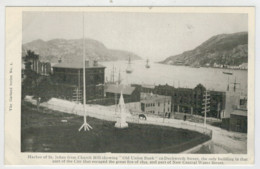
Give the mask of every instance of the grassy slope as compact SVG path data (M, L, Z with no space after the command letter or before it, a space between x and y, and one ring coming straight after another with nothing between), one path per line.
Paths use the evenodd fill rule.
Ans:
M89 117L88 120L93 129L93 130L86 132L78 132L78 129L83 121L82 117L74 115L59 112L45 111L45 113L41 113L26 106L22 106L22 134L21 138L22 145L21 149L24 153L25 151L34 152L111 152L118 153L122 152L127 153L177 153L183 151L209 139L208 137L196 132L168 127L138 124L129 124L129 128L125 129L118 129L114 128L114 122L109 122ZM68 123L62 123L61 119L67 119Z

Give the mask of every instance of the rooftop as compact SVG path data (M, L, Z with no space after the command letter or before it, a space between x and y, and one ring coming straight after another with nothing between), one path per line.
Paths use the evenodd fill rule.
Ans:
M235 109L232 113L231 111L231 115L245 116L247 116L247 111L243 110L238 110L240 109L236 110Z
M135 87L128 86L122 85L117 85L111 84L113 85L107 85L105 89L105 92L112 93L120 94L122 90L122 94L127 95L131 95L135 89Z
M149 88L154 89L155 87L155 85L147 84L142 84L141 86L145 88Z
M63 68L78 69L82 69L83 67L83 62L73 62L67 63L69 62L63 62L59 63L53 66L55 68ZM97 63L98 62L92 62L86 61L86 65L85 63L86 68L104 68L106 67L102 65Z
M150 93L152 94L147 94L144 96L142 98L141 102L149 102L159 100L170 100L171 98L171 96L167 96L154 94Z

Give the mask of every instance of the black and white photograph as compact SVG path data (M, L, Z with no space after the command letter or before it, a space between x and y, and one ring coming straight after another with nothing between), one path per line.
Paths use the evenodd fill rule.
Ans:
M124 12L46 12L24 11L22 15L21 92L21 152L98 153L140 153L231 154L247 154L248 108L248 15L244 13L158 13Z

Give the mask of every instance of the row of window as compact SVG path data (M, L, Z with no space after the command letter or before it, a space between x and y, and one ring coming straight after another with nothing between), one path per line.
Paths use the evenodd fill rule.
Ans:
M148 103L144 105L146 105L146 107L154 107L155 105L155 103Z
M71 74L61 74L56 76L56 77L61 78L59 79L63 81L62 82L70 83L73 84L77 84L80 79L80 82L82 82L82 77L79 78L81 79L77 78L79 77ZM104 83L104 77L100 75L94 75L96 76L90 75L92 76L87 76L86 83L89 84L93 84Z
M155 105L155 103L148 103L144 105L147 107L154 107ZM160 102L157 103L159 108L160 105ZM169 106L171 104L169 100L168 102ZM164 102L164 106L166 104L168 104Z

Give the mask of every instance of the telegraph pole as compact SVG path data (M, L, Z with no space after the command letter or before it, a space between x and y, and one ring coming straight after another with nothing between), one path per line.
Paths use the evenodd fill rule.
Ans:
M164 105L163 118L163 122L164 124L166 114L165 111L166 98L166 95L164 98Z
M211 111L210 110L210 104L209 106L210 102L210 96L209 91L206 90L204 93L203 97L203 101L202 105L205 106L201 108L204 110L204 126L206 127L207 112Z

